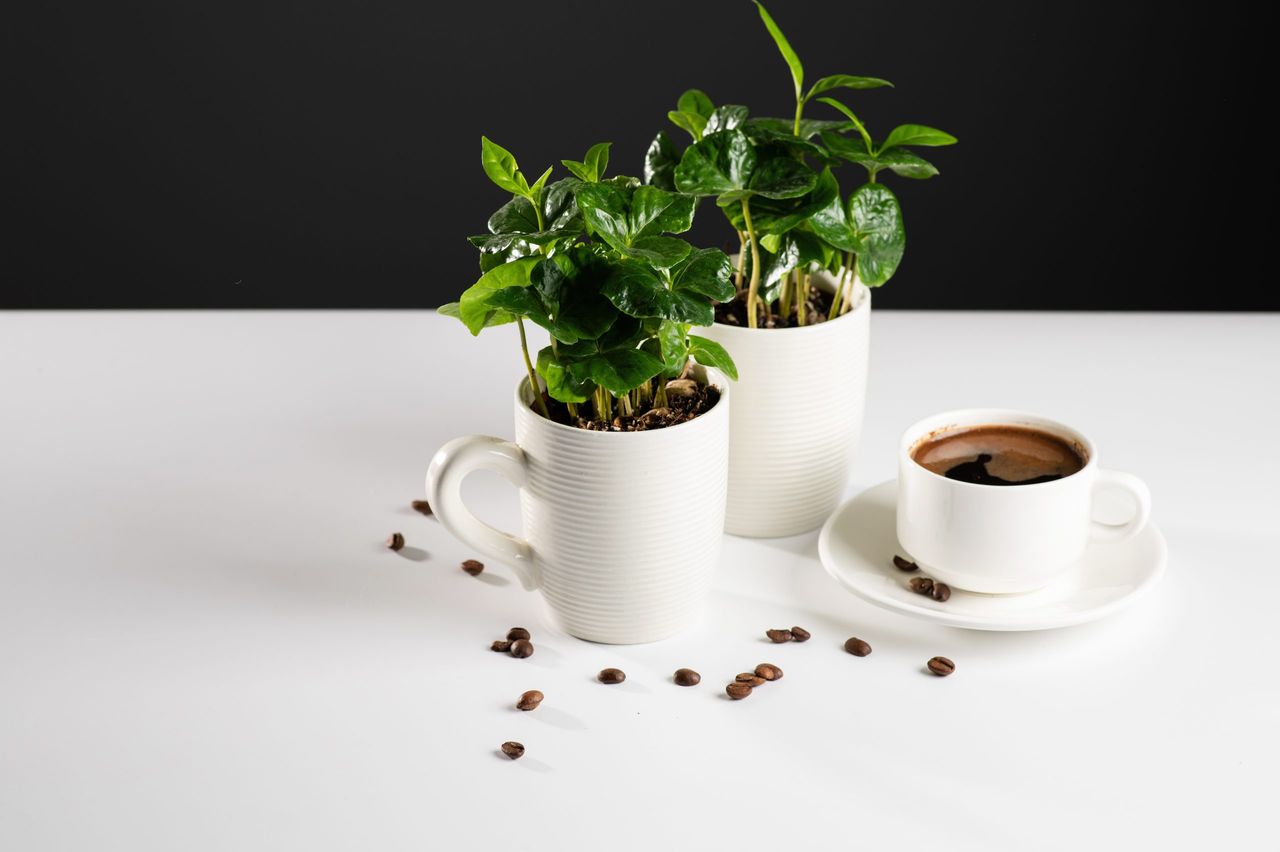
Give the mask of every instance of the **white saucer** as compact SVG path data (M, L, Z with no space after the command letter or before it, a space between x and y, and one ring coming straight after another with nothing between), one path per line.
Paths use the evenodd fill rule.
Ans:
M1167 546L1161 532L1151 522L1140 534L1120 543L1093 543L1074 567L1048 587L1029 593L1013 595L992 595L956 590L945 604L910 591L908 581L919 573L903 573L893 566L893 555L909 556L896 539L896 480L889 480L863 492L838 508L824 525L819 538L819 556L827 572L851 592L869 602L904 615L961 628L1002 631L1019 631L1057 628L1096 620L1122 609L1151 588L1163 575L1167 559Z

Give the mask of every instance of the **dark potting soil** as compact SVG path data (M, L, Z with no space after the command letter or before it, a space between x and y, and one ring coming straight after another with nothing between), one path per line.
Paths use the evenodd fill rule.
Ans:
M715 305L715 322L722 324L747 327L746 291L742 290L732 301ZM806 303L806 325L812 325L826 321L832 302L833 294L810 285ZM775 312L766 317L763 304L758 310L758 328L786 328L797 327L795 307L785 318Z
M615 418L609 423L604 423L580 416L575 418L569 413L568 405L546 397L550 419L562 424L593 431L624 432L645 431L673 426L691 420L713 408L720 399L720 391L713 385L701 385L689 380L668 384L668 403L667 407L655 408L651 402L635 410L632 416ZM589 402L578 405L580 414L594 412Z

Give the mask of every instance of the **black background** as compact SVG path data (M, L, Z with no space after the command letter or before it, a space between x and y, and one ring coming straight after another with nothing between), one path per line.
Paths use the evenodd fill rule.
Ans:
M455 298L479 273L466 240L505 199L479 169L481 133L512 150L531 177L603 139L615 142L610 172L639 174L644 149L665 119L682 89L703 87L717 103L747 103L755 114L790 115L790 77L748 0L647 0L643 2L264 2L248 7L174 2L47 4L6 21L7 191L11 223L5 242L0 307L425 307ZM808 79L839 72L887 77L898 88L840 93L881 137L896 123L921 122L954 132L961 144L927 153L943 174L925 183L889 177L904 206L909 246L898 276L875 296L880 307L1035 309L1278 309L1277 288L1238 286L1228 270L1243 238L1229 188L1245 158L1231 124L1242 109L1239 32L1248 27L1225 8L1113 3L775 2L771 10L806 64ZM719 246L731 234L714 206L704 202L694 239ZM811 117L836 117L823 105L810 106ZM847 191L855 178L850 165L839 174Z

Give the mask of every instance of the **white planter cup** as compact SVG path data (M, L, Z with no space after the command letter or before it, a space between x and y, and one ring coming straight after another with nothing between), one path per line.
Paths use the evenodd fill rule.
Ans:
M532 411L527 379L518 383L515 394L515 443L484 435L455 439L436 452L427 475L427 493L434 512L446 530L482 554L512 566L526 590L540 590L554 618L571 635L600 643L627 644L655 641L678 633L699 618L718 562L723 536L729 435L730 383L714 370L705 371L722 392L719 402L709 411L686 423L650 431L618 433L588 431L553 422ZM461 500L461 483L471 471L483 468L498 472L520 489L525 539L501 531L478 520Z
M733 387L734 401L730 421L729 493L725 531L739 536L774 537L798 534L819 527L837 507L847 481L862 424L866 389L871 292L859 282L854 289L854 308L835 319L809 326L780 329L756 329L718 324L697 332L722 344L735 361L740 377ZM826 273L813 274L814 285L832 291L836 282Z

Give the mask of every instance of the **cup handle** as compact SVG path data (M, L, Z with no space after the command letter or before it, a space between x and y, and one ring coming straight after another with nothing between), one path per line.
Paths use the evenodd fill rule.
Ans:
M1138 477L1123 472L1107 470L1099 470L1094 486L1095 494L1099 488L1115 487L1127 492L1133 497L1135 505L1134 514L1129 520L1121 524L1105 524L1095 520L1091 520L1092 537L1098 540L1116 542L1128 539L1142 530L1147 524L1150 512L1150 492L1146 484Z
M531 547L526 540L499 530L481 521L466 507L461 494L462 481L475 469L488 469L498 473L519 489L527 483L527 462L524 452L516 444L488 436L475 435L455 439L444 445L432 459L426 479L426 488L432 511L447 531L466 544L483 554L509 564L526 590L535 590L538 585Z

